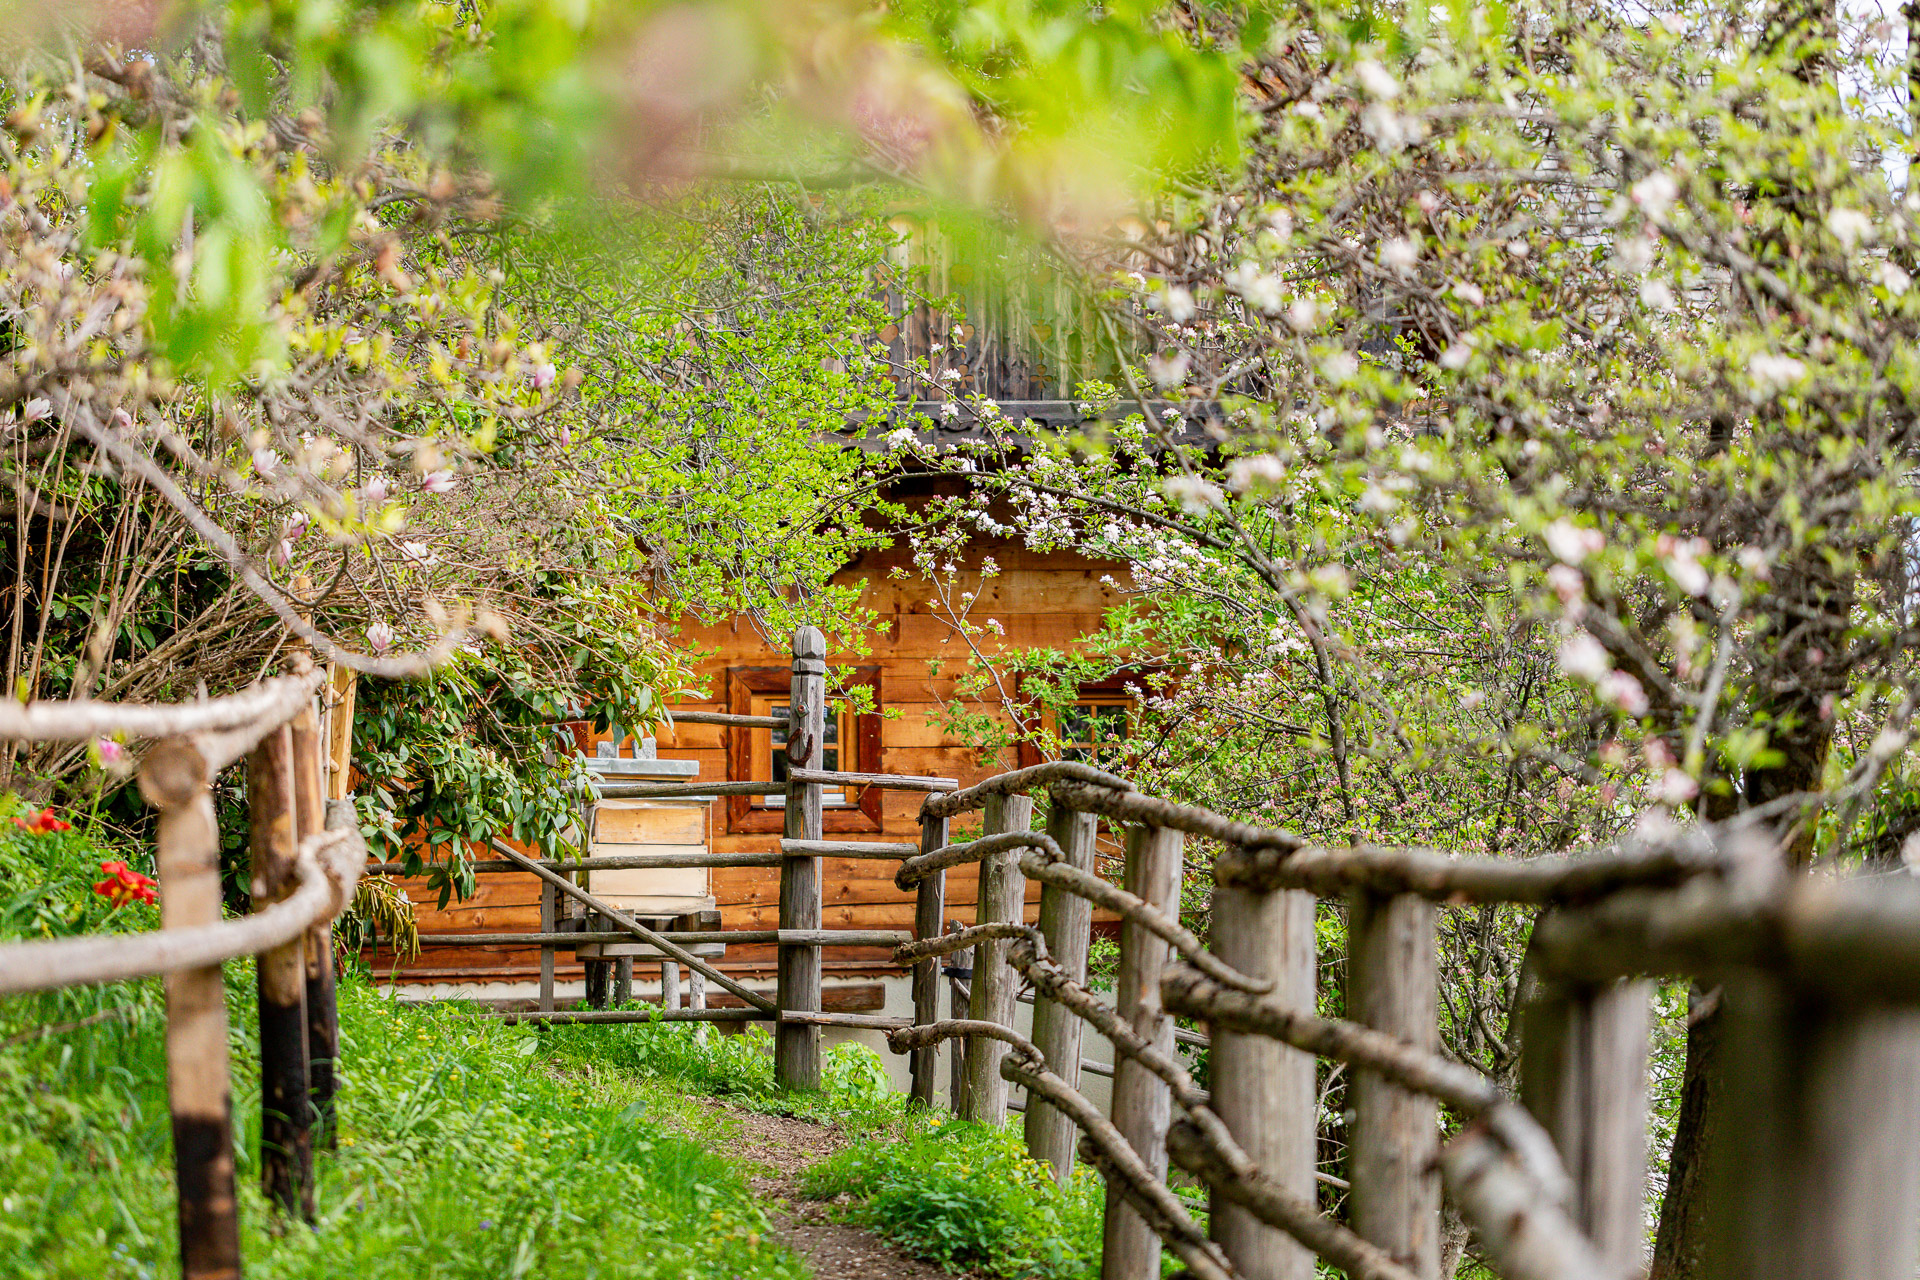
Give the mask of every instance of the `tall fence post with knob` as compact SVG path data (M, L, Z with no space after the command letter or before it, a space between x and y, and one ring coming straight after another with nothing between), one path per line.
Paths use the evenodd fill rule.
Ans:
M945 925L945 871L937 870L924 877L917 885L914 936L920 939L940 937ZM940 960L936 957L917 962L912 971L913 1016L915 1024L926 1025L939 1021L939 998ZM939 1047L930 1046L911 1052L911 1101L931 1108L936 1097ZM945 817L921 817L921 852L931 852L947 845L949 822Z
M1161 980L1169 955L1168 943L1130 919L1122 923L1116 998L1117 1010L1139 1036L1167 1056L1174 1051L1173 1023L1161 1004ZM1169 1086L1141 1063L1124 1056L1116 1065L1113 1083L1112 1122L1155 1180L1164 1181L1167 1168L1166 1136L1172 1115ZM1110 1185L1106 1195L1100 1280L1157 1280L1161 1274L1161 1242L1153 1227ZM1129 831L1124 888L1167 914L1177 914L1184 837L1180 831L1157 827L1140 827Z
M804 625L794 635L787 751L789 778L785 798L785 837L795 840L820 841L823 831L822 784L794 782L793 768L821 769L825 716L825 641L819 629ZM789 854L782 859L778 920L780 929L816 931L821 928L822 898L819 857ZM777 1004L781 1012L818 1013L822 1002L821 958L819 946L784 942L778 947ZM812 1022L777 1023L775 1051L776 1080L785 1088L816 1089L820 1086L820 1027Z
M1268 1179L1308 1203L1315 1201L1316 1120L1315 1057L1271 1038L1213 1029L1209 1046L1210 1108ZM1221 885L1214 888L1211 901L1212 948L1223 962L1250 976L1275 980L1270 999L1309 1017L1315 1012L1316 898L1303 891L1263 892ZM1291 1236L1227 1200L1215 1188L1209 1197L1209 1231L1245 1280L1314 1280L1315 1256Z
M976 943L969 1011L970 1019L1012 1027L1019 981L1006 959L1011 945L1007 939L986 939ZM998 1069L1008 1047L1002 1041L977 1037L968 1047L961 1117L993 1125L1005 1123L1009 1088ZM1024 918L1025 879L1018 867L1018 850L1004 850L980 860L975 924L1019 922ZM1025 795L995 795L986 800L983 816L983 836L1030 830L1034 800Z
M228 1026L220 964L170 973L164 978L168 1083L178 1194L178 1228L184 1280L238 1280L240 1269L237 1195L229 1077ZM141 795L158 813L157 860L162 928L182 929L219 923L222 914L218 830L209 794L206 761L188 741L180 738L164 740L148 754L138 775Z
M1389 1083L1375 1072L1359 1068L1351 1082L1354 1118L1349 1137L1354 1225L1361 1235L1396 1258L1422 1280L1438 1277L1440 1247L1440 1208L1438 1107L1432 1099ZM1431 903L1406 895L1382 895L1360 892L1349 901L1348 1015L1363 1025L1382 1031L1430 1052L1437 1049L1436 909Z
M1072 981L1084 982L1089 951L1093 906L1087 898L1048 882L1042 888L1037 921L1052 959ZM1074 1090L1080 1086L1081 1022L1078 1015L1036 992L1031 1037L1052 1071ZM1071 1173L1077 1129L1069 1118L1043 1099L1029 1097L1024 1118L1024 1135L1029 1156L1051 1168L1057 1181L1065 1183ZM1094 872L1097 817L1054 802L1049 811L1046 832L1064 854L1065 864L1083 872Z
M260 1144L261 1184L270 1201L286 1212L313 1218L311 1106L306 1001L306 938L304 934L258 955L257 974L262 1087ZM268 734L247 758L247 792L253 901L257 909L289 897L295 887L295 805L291 732L285 725Z

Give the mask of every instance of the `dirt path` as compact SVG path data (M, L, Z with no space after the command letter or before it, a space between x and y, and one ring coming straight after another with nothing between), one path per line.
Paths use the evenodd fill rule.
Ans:
M739 1109L720 1102L708 1102L706 1107L723 1121L718 1146L752 1168L748 1185L772 1210L773 1219L791 1248L810 1263L818 1280L953 1280L952 1274L932 1264L912 1258L867 1230L828 1219L833 1203L801 1199L799 1173L847 1146L847 1138L835 1129L811 1122Z

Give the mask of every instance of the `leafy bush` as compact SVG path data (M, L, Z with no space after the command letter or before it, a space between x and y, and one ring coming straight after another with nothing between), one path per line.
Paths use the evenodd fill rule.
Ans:
M732 1277L801 1280L806 1270L773 1241L767 1220L728 1163L697 1143L652 1123L634 1075L600 1064L590 1073L545 1054L540 1036L453 1009L399 1007L356 978L341 984L342 1076L340 1150L320 1157L317 1229L273 1237L256 1181L257 1085L250 964L228 965L238 1171L247 1274L265 1280L406 1280ZM68 1002L131 1010L113 1020L7 1045L10 1034L38 1024L43 1011L31 1001L0 1001L0 1111L11 1118L0 1142L0 1280L85 1277L89 1280L149 1280L174 1268L174 1198L157 981L67 993Z
M824 1198L847 1195L859 1201L849 1215L926 1258L952 1268L979 1266L995 1276L1037 1280L1066 1280L1097 1275L1103 1206L1102 1184L1095 1173L1078 1165L1067 1186L1056 1185L1049 1170L1026 1156L1017 1132L960 1121L929 1118L912 1121L898 1143L855 1145L808 1171L802 1181L808 1194Z

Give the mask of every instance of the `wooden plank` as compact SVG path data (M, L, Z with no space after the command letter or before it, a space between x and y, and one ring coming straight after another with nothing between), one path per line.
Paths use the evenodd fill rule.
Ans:
M1387 1083L1374 1072L1359 1070L1352 1081L1354 1118L1349 1138L1354 1226L1358 1233L1399 1260L1422 1280L1438 1276L1440 1247L1440 1190L1437 1166L1439 1139L1437 1103ZM1362 894L1351 900L1348 1011L1354 1020L1430 1051L1437 1051L1437 971L1435 935L1436 908L1430 903L1405 895L1384 898Z
M707 822L706 806L697 802L633 801L607 800L595 805L593 840L596 845L625 844L685 845L704 848ZM623 851L607 849L595 851L613 856Z
M847 841L813 841L782 839L781 846L783 853L850 860L900 860L920 852L918 844L909 842Z
M796 782L843 788L872 786L898 791L935 793L956 790L960 785L957 778L883 773L821 770L796 765L790 769L790 775Z
M1019 978L1006 961L1011 942L1006 939L986 939L974 947L974 970L969 1001L969 1018L1012 1027ZM998 1069L1008 1046L999 1040L977 1039L969 1045L961 1117L998 1126L1006 1121L1008 1088ZM975 924L1022 920L1025 881L1018 867L1018 849L996 852L980 862L981 888ZM1034 802L1027 796L992 797L984 811L984 828L989 835L1030 829Z
M801 773L821 760L825 701L825 640L817 628L801 626L794 636L790 700L792 723L787 744L789 780L784 811L786 839L816 841L822 838L822 789L820 783L802 781ZM811 856L785 856L783 860L778 923L782 930L816 930L822 925L819 861ZM776 1027L775 1054L776 1079L783 1087L811 1090L820 1088L820 1027L804 1023L782 1022ZM777 1007L784 1012L819 1012L821 996L820 950L816 947L783 943L779 955Z
M946 876L941 872L926 877L916 887L913 935L916 939L938 937L944 929ZM939 1020L939 983L940 965L938 959L930 959L915 966L912 975L912 993L915 1025L927 1025ZM931 1108L936 1097L939 1046L913 1049L910 1060L910 1097L915 1104ZM929 818L923 824L918 850L925 853L945 845L948 838L948 822L942 818Z
M1084 982L1090 946L1092 903L1050 883L1041 890L1037 919L1053 961L1075 982ZM1080 1087L1082 1024L1078 1017L1049 999L1035 998L1032 1039L1049 1066L1071 1090ZM1052 1169L1057 1182L1065 1184L1071 1176L1078 1131L1070 1119L1044 1100L1031 1098L1024 1117L1024 1135L1029 1156ZM1050 809L1046 831L1064 853L1066 865L1092 872L1097 818L1056 804Z
M177 1227L184 1280L239 1280L241 1272L230 1089L228 1028L221 966L216 965L168 974L163 980L166 1010L165 1046L178 1204ZM205 762L186 739L169 739L155 747L141 764L139 783L143 798L158 811L157 852L161 925L170 930L218 923L222 917L218 829L207 786Z
M1115 1006L1139 1036L1167 1055L1173 1052L1173 1024L1160 1003L1160 981L1170 953L1168 944L1131 920L1122 926ZM1168 1085L1133 1059L1122 1059L1116 1066L1112 1091L1112 1122L1156 1180L1165 1178L1167 1163L1165 1138L1172 1114ZM1101 1280L1160 1280L1162 1247L1158 1235L1112 1186L1107 1189L1102 1248ZM1177 911L1184 838L1181 832L1160 828L1135 828L1129 832L1124 888L1146 902L1171 914Z
M1316 1120L1315 1060L1313 1056L1267 1038L1217 1031L1212 1035L1209 1068L1211 1109L1269 1180L1307 1203L1315 1202ZM1306 1015L1315 1013L1316 898L1298 890L1263 894L1219 885L1211 895L1211 947L1221 960L1244 973L1276 981L1272 998ZM1315 1280L1315 1256L1290 1236L1215 1192L1209 1194L1209 1233L1245 1280Z

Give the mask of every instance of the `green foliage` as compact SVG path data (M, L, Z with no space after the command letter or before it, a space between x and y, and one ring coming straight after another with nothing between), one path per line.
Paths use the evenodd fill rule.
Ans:
M1096 1173L1080 1165L1065 1188L1055 1183L1050 1170L1027 1157L1017 1132L916 1113L897 1142L853 1146L808 1171L802 1182L810 1195L825 1198L848 1194L857 1199L852 1218L888 1236L913 1253L954 1269L975 1267L1010 1280L1070 1280L1097 1275L1104 1187Z
M772 1241L767 1219L725 1161L653 1120L636 1076L604 1062L591 1072L545 1054L538 1036L447 1007L401 1008L358 978L342 983L342 1124L339 1153L318 1157L320 1218L315 1230L270 1234L250 1137L258 1107L250 966L231 965L229 975L243 1244L249 1274L278 1280L460 1278L756 1277L801 1280L805 1269ZM127 1009L119 1018L0 1049L0 1103L12 1121L0 1142L0 1278L148 1280L174 1251L173 1193L157 981L57 995L70 1019L86 1004ZM38 998L0 1004L0 1039L55 1012Z

